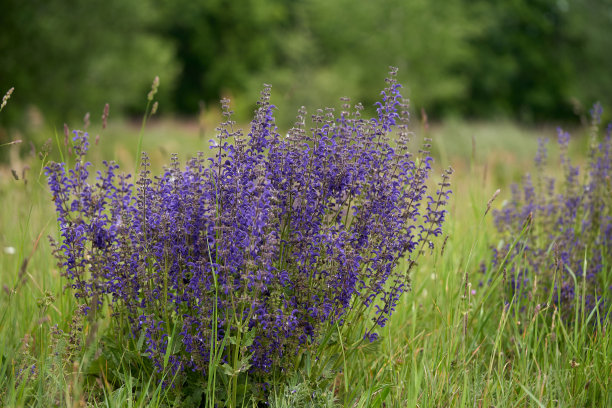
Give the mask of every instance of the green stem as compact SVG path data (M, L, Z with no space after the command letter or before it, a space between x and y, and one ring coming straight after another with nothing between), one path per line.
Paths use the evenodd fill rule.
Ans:
M142 144L144 136L144 132L147 120L151 115L151 109L152 98L150 98L147 103L141 126L139 133L139 137L136 154L135 173L137 173L141 161L140 157L142 152Z

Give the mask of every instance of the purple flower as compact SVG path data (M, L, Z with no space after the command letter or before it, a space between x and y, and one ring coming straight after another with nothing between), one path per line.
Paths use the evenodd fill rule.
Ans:
M537 173L533 182L531 174L523 178L523 195L517 186L512 187L512 200L499 211L494 211L495 224L505 245L501 251L494 250L492 268L507 268L509 294L518 296L519 303L530 302L536 288L540 300L546 300L551 296L554 303L559 307L564 318L570 320L574 318L576 305L585 304L587 314L597 307L603 320L609 304L611 292L601 275L604 265L609 265L612 252L612 209L610 177L612 173L611 138L607 135L597 141L597 128L594 134L597 145L590 147L589 160L586 172L581 173L579 168L571 164L568 153L570 135L558 128L558 141L564 178L558 182L544 175L546 154L544 145L541 140L535 160ZM602 110L600 105L596 105L592 111L594 125L599 124ZM505 265L500 264L507 254L508 258ZM586 292L583 296L583 282Z
M212 349L226 344L227 349L221 351L227 362L230 350L223 338L247 331L253 335L244 354L250 356L249 374L266 375L272 368L291 371L295 354L317 340L326 326L337 323L341 325L349 311L372 306L373 318L365 336L372 341L395 309L402 294L408 290L407 270L396 267L402 258L412 266L425 247L433 248L433 239L441 234L449 195L450 170L445 173L435 194L427 194L432 162L427 143L417 157L408 152L407 103L402 97L393 69L374 119L361 118L361 104L351 109L347 101L339 118L331 109L315 111L312 127L306 130L304 109L300 110L295 127L284 137L277 130L268 85L264 89L248 133L236 130L227 101L223 101L224 121L218 128L218 141L210 146L216 155L207 161L201 153L181 167L175 155L161 175L152 178L147 157L143 155L140 178L132 185L130 176L117 174L118 166L108 162L92 181L84 158L88 148L88 134L75 134L76 166L67 170L67 164L51 164L47 170L62 235L54 252L82 302L107 299L131 324L132 334L137 338L144 334L146 354L158 371L172 374L188 369L206 374ZM173 347L169 360L165 359L170 336L180 337L180 347Z

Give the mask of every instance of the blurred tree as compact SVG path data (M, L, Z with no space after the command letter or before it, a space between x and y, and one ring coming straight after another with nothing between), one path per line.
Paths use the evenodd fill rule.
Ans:
M570 115L573 97L588 107L596 98L607 104L612 98L612 53L612 0L380 0L376 2L356 2L352 0L69 0L57 1L27 0L3 0L0 16L0 94L15 85L11 106L0 115L0 124L21 115L29 104L39 107L43 114L61 124L71 115L100 111L105 102L111 102L112 112L140 112L153 76L161 76L161 108L189 114L199 111L202 101L214 106L222 95L233 97L239 120L247 120L263 82L274 84L272 99L283 109L277 112L283 127L290 125L300 104L311 109L337 103L339 95L346 95L372 109L388 65L398 66L405 93L418 108L425 107L435 118L447 113L460 113L479 117L503 115L530 121Z
M503 115L527 121L554 119L571 116L571 100L591 100L611 87L609 72L612 58L607 50L611 47L611 0L437 0L382 0L375 2L355 2L351 0L212 0L202 3L185 0L154 0L164 16L162 23L165 34L174 41L182 69L174 98L177 108L184 112L195 112L202 101L215 104L222 94L253 102L264 81L273 84L273 100L281 100L279 115L284 126L290 125L299 104L312 108L335 104L339 95L346 95L371 107L381 86L381 78L389 65L400 67L400 81L407 86L405 93L419 107L424 107L435 116L455 112L480 117ZM244 121L252 106L242 102L235 104Z
M282 57L280 69L264 72L251 80L252 94L264 79L274 85L273 96L285 100L281 105L290 107L288 112L279 112L286 125L301 104L312 110L319 107L338 104L338 97L344 95L371 108L384 84L382 80L390 66L399 67L400 82L407 88L402 93L420 107L437 110L452 109L452 103L464 99L467 90L465 78L453 68L461 61L472 58L472 50L466 39L478 33L480 24L470 21L461 0L432 1L422 0L383 0L375 2L356 2L349 0L311 0L290 3L288 20L276 41Z
M476 54L474 59L464 61L461 67L469 78L469 97L464 105L466 113L476 116L509 115L528 121L570 115L570 89L572 78L572 58L570 45L574 41L569 29L568 14L561 1L541 0L510 0L506 1L472 0L466 2L466 7L470 7L476 19L487 23L483 32L472 40Z
M461 0L434 1L418 0L407 2L400 0L387 0L368 2L314 0L302 1L278 0L215 0L204 2L181 0L156 0L157 7L162 11L164 32L174 41L182 70L179 76L174 102L179 111L190 113L197 111L201 101L215 104L222 93L237 97L247 94L246 101L255 100L263 82L273 84L273 100L283 99L282 107L290 106L278 114L285 126L291 123L298 107L302 104L312 108L335 103L340 95L346 95L367 105L373 105L389 65L399 66L402 83L409 85L406 95L426 106L449 106L448 102L460 99L466 93L465 79L451 69L460 61L471 57L467 36L477 30L478 24L469 23ZM239 117L245 120L252 106L239 103Z
M6 123L21 117L28 106L35 106L57 126L73 116L81 117L88 111L101 113L105 103L110 103L112 111L117 112L131 108L141 112L144 108L147 92L154 77L159 74L162 82L161 93L169 91L176 71L171 44L151 31L159 16L149 0L73 0L55 1L33 0L3 0L0 15L0 91L15 86L10 109L6 109L0 119Z
M270 70L280 64L275 38L287 14L288 0L214 0L198 2L191 0L155 0L156 6L165 18L160 23L161 31L175 44L181 69L173 99L174 104L181 112L190 113L197 112L201 102L212 102L216 104L223 93L239 94L244 91L251 77L265 70Z
M591 107L594 102L599 101L603 104L609 118L612 110L612 0L572 0L564 4L569 16L571 35L577 39L572 50L573 73L574 79L571 94L575 96L579 105L579 113L583 113Z

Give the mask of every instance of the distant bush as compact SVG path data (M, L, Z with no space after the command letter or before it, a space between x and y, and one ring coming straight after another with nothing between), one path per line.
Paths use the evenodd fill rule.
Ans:
M27 127L29 118L26 114L30 107L35 107L50 124L58 129L71 118L82 118L86 112L99 112L107 102L116 114L131 109L141 112L143 96L155 75L161 76L164 86L162 92L169 92L178 67L174 59L174 49L169 41L154 33L153 29L161 17L151 0L142 1L124 0L73 0L56 2L7 0L2 2L0 48L0 93L14 86L15 90L11 104L0 119L0 125L18 126L22 129Z
M407 106L392 72L375 118L362 118L360 104L351 108L347 100L339 117L330 109L315 112L310 132L306 127L306 111L301 112L295 127L285 136L277 133L268 87L264 90L249 133L246 138L231 119L228 100L222 101L225 120L218 129L220 138L213 142L214 159L206 159L201 153L181 168L176 157L162 175L152 178L145 154L140 178L134 183L129 175L118 175L118 166L111 162L90 181L90 164L84 160L89 146L87 134L76 132L74 139L75 164L52 163L47 170L62 235L54 251L76 297L95 314L107 303L112 309L114 320L129 338L141 339L142 352L168 383L181 384L188 373L197 372L200 384L206 378L208 407L218 398L234 406L239 397L256 393L306 367L320 366L319 373L339 367L339 349L332 355L329 346L342 344L341 331L356 331L360 341L374 341L409 285L409 271L425 248L433 248L432 238L441 234L449 191L447 171L436 194L427 195L432 160L424 149L417 157L408 152ZM397 267L402 258L407 257L407 268ZM214 392L215 377L224 379ZM398 140L391 138L392 130L398 129Z
M510 296L522 306L531 301L543 304L550 302L556 306L563 318L569 321L590 317L592 323L596 318L604 319L609 312L612 289L612 142L611 138L612 124L608 126L604 136L599 138L599 123L602 112L600 105L596 105L592 110L593 120L587 164L582 172L578 166L572 165L568 155L570 135L559 128L558 135L561 168L564 176L560 181L545 175L547 156L546 141L540 140L538 152L535 158L536 172L535 178L527 173L521 185L512 185L512 199L500 210L494 212L495 224L502 240L501 246L495 249L492 267L503 271Z

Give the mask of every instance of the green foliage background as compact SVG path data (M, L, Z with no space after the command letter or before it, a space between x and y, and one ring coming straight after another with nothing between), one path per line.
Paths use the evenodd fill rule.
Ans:
M11 99L11 106L4 111L2 120L14 122L24 118L26 108L34 106L59 127L69 118L75 116L81 117L88 111L102 113L103 105L108 102L117 113L140 105L155 75L170 79L176 77L179 65L175 58L174 48L168 39L155 32L161 16L150 1L100 0L27 1L3 0L0 19L0 93L4 94L9 87L16 87ZM164 92L169 96L171 88L165 87Z
M141 113L147 89L155 75L161 76L160 103L163 113L192 114L216 104L221 96L252 102L264 83L274 84L273 96L281 106L295 106L295 111L279 112L282 125L289 126L299 105L335 104L337 95L346 95L370 107L389 64L400 68L400 82L407 84L408 94L417 109L424 108L436 117L448 115L476 118L505 117L526 122L557 120L581 113L597 99L609 107L612 101L612 38L612 0L432 0L357 2L346 0L210 0L206 1L166 0L66 0L57 2L4 0L0 17L0 94L15 86L12 103L1 119L3 125L21 123L29 106L36 106L56 127L70 118L81 117L86 111L97 112L109 101L114 112ZM248 119L253 106L241 104L239 119Z

